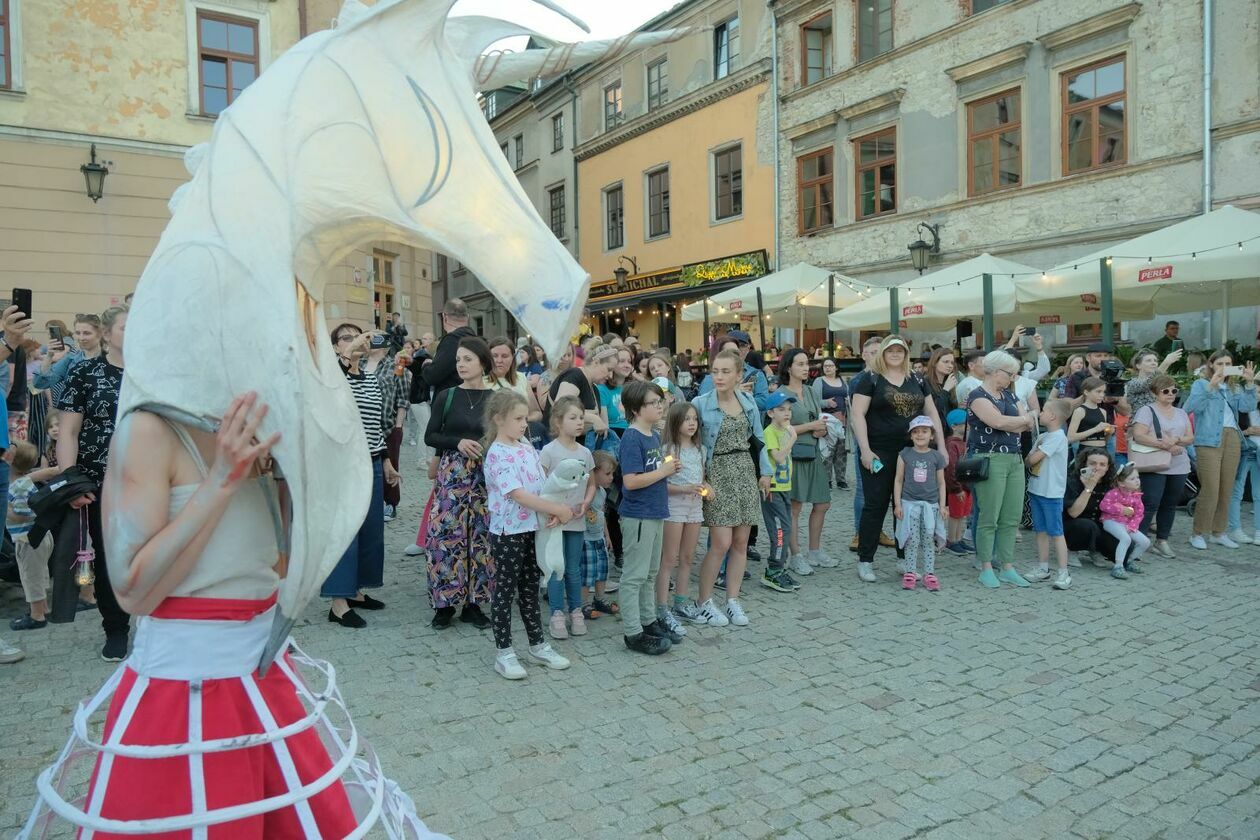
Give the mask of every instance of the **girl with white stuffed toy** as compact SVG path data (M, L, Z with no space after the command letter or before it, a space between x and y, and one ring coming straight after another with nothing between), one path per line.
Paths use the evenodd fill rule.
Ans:
M544 476L538 453L527 438L528 407L524 396L513 390L494 391L487 402L484 472L488 491L491 554L495 571L490 614L497 652L495 670L507 679L518 680L528 676L511 643L511 605L515 593L529 643L528 658L557 671L569 668L570 661L556 652L543 636L538 597L540 570L536 560L535 533L540 526L538 513L546 516L545 527L549 528L569 522L574 516L569 505L540 498Z
M573 512L573 519L561 527L564 562L563 576L551 575L547 584L548 601L551 611L549 626L552 638L566 639L569 632L566 617L571 621L572 635L577 636L586 634L583 611L581 566L585 531L585 514L595 494L594 461L591 452L576 440L584 431L584 409L577 397L565 396L555 400L550 413L552 439L540 452L541 465L547 475L551 475L562 461L571 459L583 463L588 480L575 486L563 500Z

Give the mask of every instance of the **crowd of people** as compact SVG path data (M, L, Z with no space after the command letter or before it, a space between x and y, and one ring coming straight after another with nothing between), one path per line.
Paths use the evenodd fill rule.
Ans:
M845 377L837 358L788 346L768 365L746 332L734 329L712 341L706 375L699 359L610 334L576 340L553 364L536 344L474 335L464 303L453 298L442 310L442 333L409 338L398 314L380 331L339 323L329 335L361 416L373 474L371 502L361 528L321 590L331 622L353 629L368 626L362 613L386 608L368 592L384 585L384 525L396 518L402 495L402 459L410 449L433 483L409 557L424 557L434 629L461 623L494 632L496 672L512 680L526 676L510 640L513 601L525 623L528 661L561 670L570 663L549 641L584 635L593 619L616 617L629 650L657 656L686 639L688 625L747 626L740 590L747 581L790 595L817 569L841 565L823 547L822 534L835 491L853 491L857 577L874 583L879 548L896 549L902 588L940 591L937 552L972 557L981 586L1072 585L1071 568L1090 562L1121 581L1139 573L1148 553L1176 557L1170 538L1176 513L1197 489L1191 547L1260 542L1260 505L1251 530L1241 526L1242 495L1260 481L1260 422L1252 364L1240 366L1223 350L1203 360L1184 396L1170 372L1186 365L1181 346L1138 351L1127 376L1108 348L1096 344L1052 373L1042 337L1017 330L1005 347L990 351L929 348L917 358L899 335L868 338L860 349L863 370ZM97 490L72 499L59 527L43 536L29 502L42 483L72 467L95 488L104 480L123 368L126 307L76 317L73 330L51 321L46 344L26 339L32 320L10 308L4 315L3 372L27 388L9 388L7 434L8 532L28 607L10 630L37 631L80 610L99 610L105 635L102 658L119 662L127 653L129 620L108 583ZM539 530L558 528L564 568L543 581L535 544ZM1019 570L1021 527L1034 531L1036 561ZM542 490L557 469L573 481L560 497ZM0 657L12 661L21 651L4 643ZM747 567L765 560L756 577Z

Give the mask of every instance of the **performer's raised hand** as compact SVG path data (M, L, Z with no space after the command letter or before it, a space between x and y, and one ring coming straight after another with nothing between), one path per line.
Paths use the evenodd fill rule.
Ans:
M269 451L281 438L279 431L264 442L257 442L256 435L259 427L268 412L267 404L258 404L256 393L251 391L234 399L226 412L217 435L216 456L211 473L223 489L233 493L250 473L253 466L268 457Z

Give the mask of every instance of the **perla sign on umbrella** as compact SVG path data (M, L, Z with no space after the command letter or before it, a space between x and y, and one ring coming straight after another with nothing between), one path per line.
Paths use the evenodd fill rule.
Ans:
M1173 265L1165 265L1158 267L1143 269L1138 272L1138 282L1141 283L1171 279L1173 275Z

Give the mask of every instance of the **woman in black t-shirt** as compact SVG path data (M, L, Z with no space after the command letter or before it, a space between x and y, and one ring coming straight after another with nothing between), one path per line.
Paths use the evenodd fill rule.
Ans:
M852 408L850 415L855 441L861 456L861 476L864 504L858 528L858 558L860 579L866 582L876 581L872 564L891 499L899 453L909 444L909 423L915 416L926 415L932 420L937 448L947 457L940 416L921 382L910 373L907 343L894 334L884 339L871 363L871 374L850 380Z
M618 357L617 349L610 346L602 346L592 352L581 367L570 368L559 375L552 383L549 390L550 398L544 412L544 423L550 425L550 405L562 396L573 396L579 399L584 409L584 417L587 430L593 429L600 433L606 433L608 429L607 421L600 415L598 398L594 386L606 381Z

